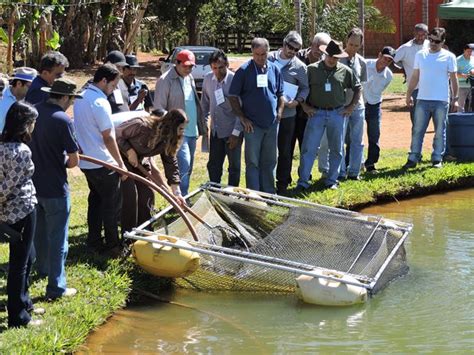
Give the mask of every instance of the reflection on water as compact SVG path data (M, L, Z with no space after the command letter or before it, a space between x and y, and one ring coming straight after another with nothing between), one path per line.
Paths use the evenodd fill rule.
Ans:
M474 190L448 193L366 209L364 213L381 214L388 218L414 223L414 229L406 244L410 269L408 275L394 282L364 305L342 308L319 307L301 303L292 295L279 295L232 293L208 293L180 290L166 297L177 304L157 302L134 306L119 312L105 325L89 337L84 351L118 353L205 353L222 354L261 353L331 353L343 351L364 353L371 352L397 353L418 352L444 352L466 353L474 348L474 219L472 212Z

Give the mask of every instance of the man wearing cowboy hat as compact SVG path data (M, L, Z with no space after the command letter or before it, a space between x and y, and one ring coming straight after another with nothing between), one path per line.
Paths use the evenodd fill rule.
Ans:
M122 96L127 98L130 111L143 110L149 111L153 107L153 102L149 94L148 86L142 81L136 79L137 69L142 67L138 62L136 55L126 55L125 57L127 65L123 67L122 76L118 86L122 92Z
M75 289L66 287L65 262L68 250L68 223L71 207L66 169L76 167L79 160L77 144L75 138L73 123L70 117L65 112L72 104L75 98L83 98L78 92L76 84L68 79L61 78L54 81L52 87L42 87L43 91L49 94L49 99L36 105L39 114L37 119L30 146L35 169L33 180L36 189L38 202L37 209L37 220L34 244L36 252L36 267L40 276L49 278L46 289L46 298L53 300L63 296L71 296L77 293Z
M8 111L11 106L15 102L24 99L32 82L36 78L37 72L35 69L27 67L16 68L13 75L10 79L10 84L3 92L3 96L0 101L0 133L2 133L5 123L5 119Z
M327 46L320 46L321 51L326 55L324 60L308 66L308 80L310 88L310 92L306 103L302 103L303 108L309 117L304 136L298 172L299 178L296 190L300 192L310 187L309 181L314 162L318 152L322 136L326 130L330 150L329 157L329 170L325 182L326 187L332 189L338 189L337 177L342 157L342 150L344 121L352 112L360 96L361 85L354 73L349 67L338 62L340 58L348 57L347 53L343 51L341 44L332 39ZM345 91L348 87L354 91L352 101L345 107Z

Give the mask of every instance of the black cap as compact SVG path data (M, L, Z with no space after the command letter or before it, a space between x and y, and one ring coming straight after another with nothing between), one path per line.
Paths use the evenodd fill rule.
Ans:
M130 68L137 68L142 67L142 66L138 64L138 60L136 56L130 54L125 56L126 60L126 62Z
M112 50L114 51L110 51L105 59L105 62L109 62L116 65L117 66L128 66L128 64L126 61L126 59L123 53L117 50Z
M393 61L396 53L395 49L389 46L385 46L382 51L382 55L391 58Z

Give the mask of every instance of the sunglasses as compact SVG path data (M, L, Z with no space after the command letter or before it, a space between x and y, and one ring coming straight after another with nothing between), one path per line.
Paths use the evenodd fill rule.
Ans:
M288 48L289 49L296 52L300 50L300 48L299 47L295 47L290 44L287 42L285 43Z
M443 42L442 40L437 40L430 38L429 37L429 41L436 44L439 44Z

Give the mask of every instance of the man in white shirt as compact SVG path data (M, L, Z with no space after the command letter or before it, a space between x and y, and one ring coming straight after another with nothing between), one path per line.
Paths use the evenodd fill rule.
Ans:
M414 38L402 45L397 49L396 54L394 58L394 62L403 67L405 72L406 80L407 85L409 85L412 75L414 68L415 55L419 51L423 49L427 49L429 46L429 42L426 38L428 31L428 26L422 23L420 23L415 25L414 32ZM418 87L415 87L412 93L413 102L415 103L410 112L410 118L413 124L414 113L418 91Z
M105 64L98 68L92 82L83 93L83 99L77 101L74 105L74 123L78 142L83 154L116 165L126 170L115 139L115 129L111 118L112 112L110 104L106 97L115 90L121 74L114 64ZM86 177L90 191L88 199L88 230L87 245L100 254L105 253L113 257L120 256L120 244L118 230L118 223L121 204L120 177L117 173L95 164L81 160L79 166ZM105 244L101 237L102 225L104 228Z
M392 80L393 76L392 71L388 68L393 62L395 51L392 47L386 46L379 54L377 59L366 59L367 69L367 80L363 85L363 94L365 105L365 119L367 124L368 150L367 158L364 164L367 172L376 172L375 164L379 161L380 149L379 143L380 133L382 93L388 86Z
M458 81L456 75L457 69L456 56L443 48L446 36L445 28L435 27L429 34L430 47L417 53L415 57L414 69L406 96L406 102L409 107L413 105L412 93L418 85L419 90L415 110L414 125L412 131L411 147L407 163L402 167L405 169L414 168L421 159L421 154L424 136L431 116L432 116L435 130L431 159L433 167L442 168L442 157L445 151L446 141L446 122L451 99L451 106L457 110L458 104ZM453 91L450 96L450 87Z

